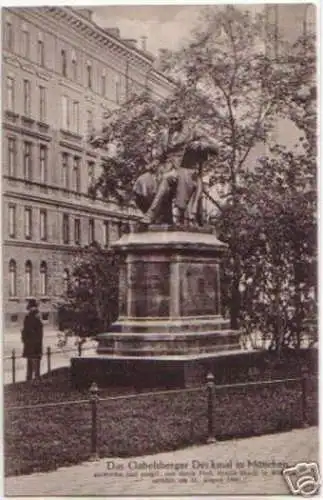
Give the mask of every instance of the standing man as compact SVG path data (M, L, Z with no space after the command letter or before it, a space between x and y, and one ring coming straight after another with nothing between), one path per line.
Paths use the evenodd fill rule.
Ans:
M24 346L23 351L23 357L27 358L27 380L31 380L33 377L38 378L40 377L40 365L43 348L43 325L40 319L39 314L38 305L35 299L30 299L27 305L27 310L28 312L24 320L24 323L22 331L22 341Z

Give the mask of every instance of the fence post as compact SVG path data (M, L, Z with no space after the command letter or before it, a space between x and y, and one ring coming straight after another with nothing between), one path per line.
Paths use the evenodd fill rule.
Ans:
M14 384L16 381L16 356L15 349L13 349L12 352L12 357L11 355L12 363L12 383Z
M302 375L301 383L302 387L302 423L303 427L308 427L307 416L307 405L308 377L308 368L305 364L301 369Z
M49 373L51 370L51 349L49 345L47 348L47 372Z
M91 416L91 455L90 460L95 461L99 459L99 456L97 450L97 411L98 395L99 389L96 383L94 382L91 384L90 391Z
M80 340L78 342L78 356L81 357L82 353L82 344Z
M215 381L214 383L215 378L213 374L209 372L207 376L207 388L208 410L208 432L207 443L215 443L216 441L214 434L213 421L213 406L215 394Z

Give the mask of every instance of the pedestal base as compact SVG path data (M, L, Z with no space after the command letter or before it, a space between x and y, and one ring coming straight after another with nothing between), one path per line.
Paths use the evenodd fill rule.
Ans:
M124 235L114 246L120 257L119 292L119 316L108 332L98 335L97 355L93 357L76 358L72 359L72 373L74 380L89 384L95 381L100 385L123 385L143 387L184 387L203 384L208 371L214 371L224 363L229 366L231 361L241 354L239 338L241 333L230 329L229 321L221 316L220 279L220 260L227 247L208 231L162 226L154 226L145 231Z
M125 386L136 389L167 388L181 388L199 386L206 383L206 377L209 372L214 373L217 383L224 383L236 380L244 380L247 376L249 366L253 366L255 356L260 353L238 350L237 351L179 356L174 355L145 357L137 356L95 355L86 357L72 358L71 372L74 384L78 387L89 387L94 380L99 387L116 386Z

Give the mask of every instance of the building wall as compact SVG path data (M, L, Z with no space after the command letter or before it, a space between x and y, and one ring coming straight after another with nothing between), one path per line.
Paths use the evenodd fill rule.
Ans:
M44 321L52 325L55 321L55 303L64 290L64 277L71 268L74 255L78 248L91 242L89 231L90 219L94 221L96 240L106 246L119 237L122 223L136 220L136 213L132 208L122 209L113 201L93 200L88 196L88 188L93 178L99 173L103 152L90 146L88 139L93 130L102 128L105 111L117 108L131 91L149 87L157 100L171 90L172 83L153 69L151 56L99 28L81 13L66 7L39 8L9 8L3 10L3 100L3 148L2 152L3 192L3 218L4 250L3 254L4 298L4 318L6 327L19 327L25 312L26 300L31 297L38 298ZM26 266L28 260L32 265L32 283L29 291ZM46 265L47 291L42 284L41 264ZM75 219L80 223L80 242L75 236ZM64 216L68 218L69 225L64 227ZM14 274L16 285L13 291Z

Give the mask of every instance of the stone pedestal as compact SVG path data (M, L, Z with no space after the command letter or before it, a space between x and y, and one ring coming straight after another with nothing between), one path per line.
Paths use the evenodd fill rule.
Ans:
M130 381L138 378L147 381L147 377L157 385L187 386L201 383L213 361L220 357L241 354L238 331L234 331L229 328L229 321L221 317L220 298L220 267L221 257L226 250L226 246L207 230L183 230L179 228L166 226L151 226L147 231L139 231L125 235L114 245L121 257L119 289L119 317L108 332L98 335L98 345L96 357L76 358L72 360L72 371L75 378L85 371L101 383L108 381L117 383L123 379Z

